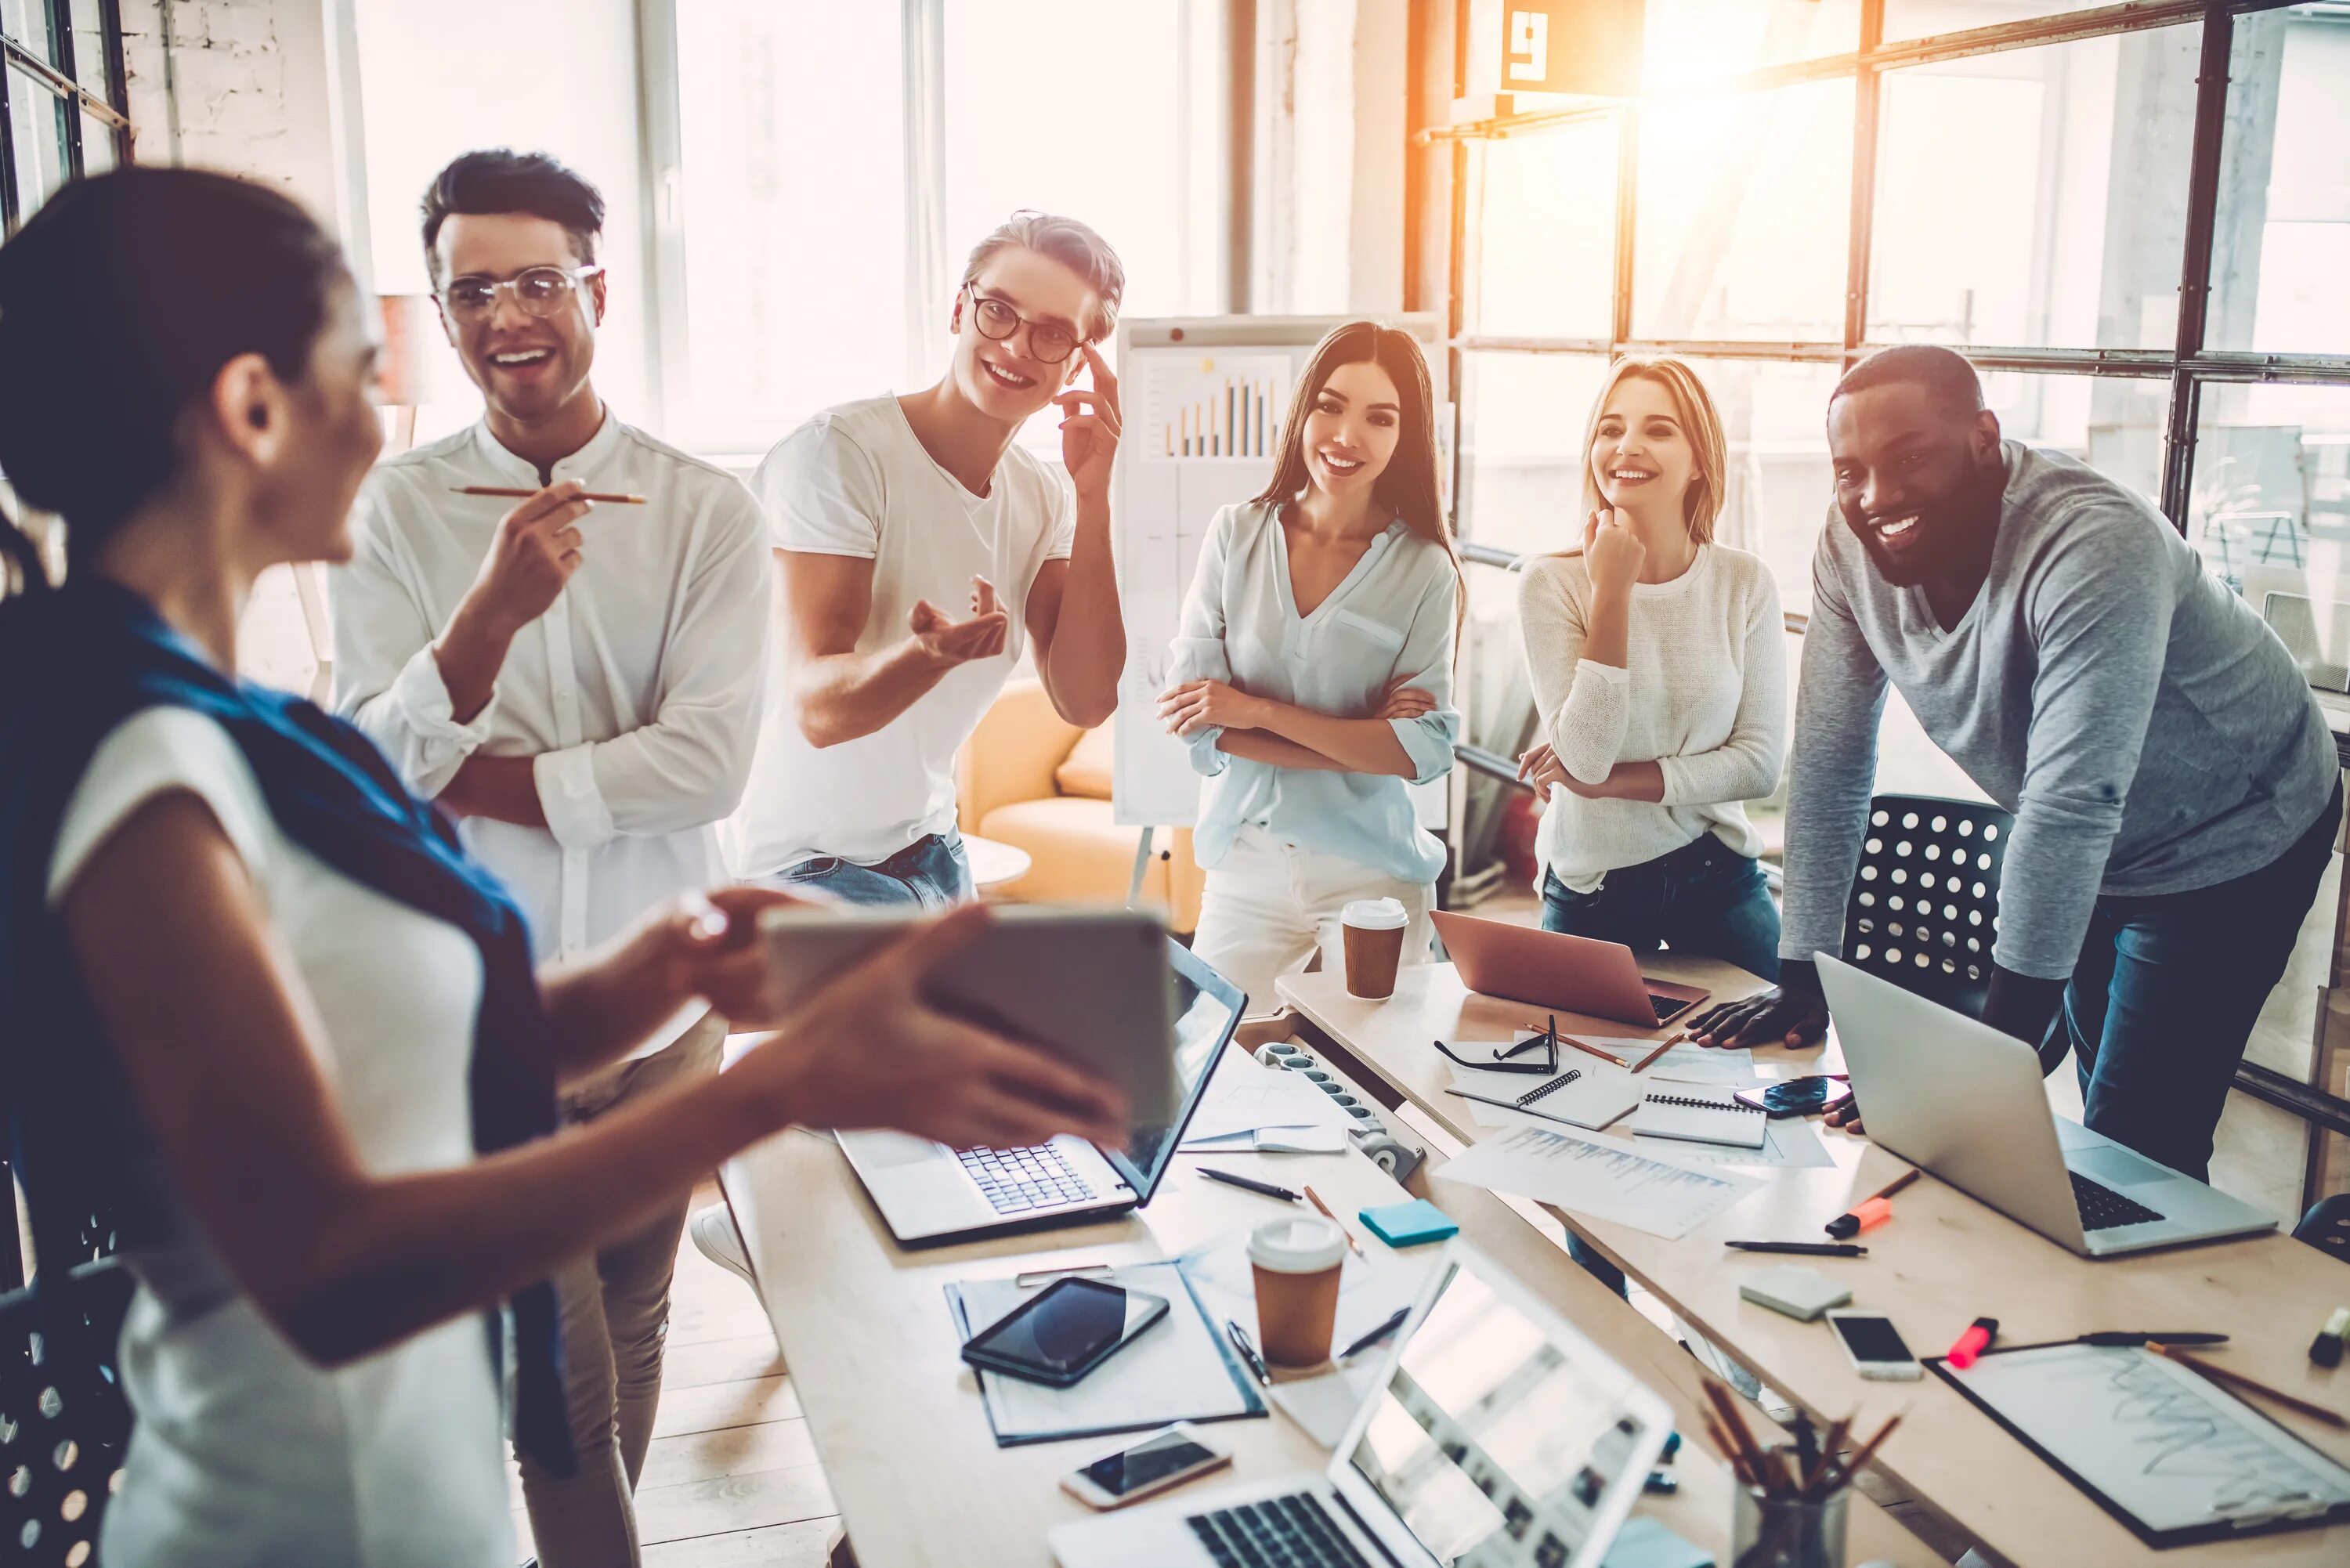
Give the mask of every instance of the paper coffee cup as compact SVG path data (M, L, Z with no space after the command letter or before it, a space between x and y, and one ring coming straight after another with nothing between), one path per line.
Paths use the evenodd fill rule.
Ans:
M1359 998L1383 1000L1392 996L1409 918L1401 901L1391 897L1350 901L1342 908L1341 918L1347 986L1349 993Z
M1337 1224L1321 1217L1302 1216L1264 1221L1253 1231L1248 1246L1256 1298L1260 1347L1267 1362L1288 1366L1311 1366L1330 1358L1346 1243Z

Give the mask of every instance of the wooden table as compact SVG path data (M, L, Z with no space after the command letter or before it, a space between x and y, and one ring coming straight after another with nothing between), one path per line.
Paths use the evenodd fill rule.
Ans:
M962 1365L941 1290L950 1282L1097 1262L1117 1263L1169 1257L1283 1211L1269 1199L1203 1180L1196 1158L1180 1157L1149 1210L1114 1222L916 1251L897 1247L830 1137L795 1130L749 1150L727 1165L723 1180L785 1358L860 1568L955 1568L1050 1563L1046 1532L1087 1511L1058 1489L1058 1477L1117 1442L1100 1438L997 1449L972 1376ZM1581 1329L1666 1397L1685 1433L1697 1432L1699 1372L1690 1357L1574 1264L1559 1245L1486 1191L1446 1184L1434 1194L1467 1236L1564 1309ZM1316 1188L1341 1215L1405 1196L1391 1179L1352 1149L1334 1156L1218 1156L1218 1168ZM1641 1504L1684 1537L1719 1552L1727 1549L1731 1478L1697 1440L1686 1442L1674 1465L1681 1492ZM1327 1455L1278 1411L1264 1419L1217 1423L1216 1435L1234 1444L1233 1480L1322 1469ZM1865 1498L1853 1498L1850 1560L1931 1568L1941 1560ZM1368 1250L1385 1251L1374 1236L1349 1222Z
M1829 1332L1739 1299L1739 1281L1785 1258L1725 1251L1724 1239L1823 1240L1822 1224L1908 1168L1865 1139L1822 1128L1834 1168L1764 1171L1765 1186L1678 1242L1559 1210L1560 1219L1743 1366L1818 1420L1858 1412L1863 1431L1898 1410L1908 1414L1875 1461L1896 1482L1950 1518L1986 1547L2019 1565L2160 1563L2170 1568L2261 1563L2264 1568L2341 1568L2350 1562L2350 1524L2156 1552L1930 1372L1921 1384L1876 1384L1858 1378ZM1853 1284L1856 1306L1886 1311L1918 1355L1939 1355L1978 1314L1998 1318L2002 1340L2019 1344L2106 1329L2200 1330L2234 1335L2214 1361L2306 1399L2350 1413L2350 1367L2328 1373L2307 1363L2306 1345L2330 1310L2350 1297L2350 1275L2340 1263L2282 1234L2093 1262L2077 1257L1929 1176L1898 1198L1894 1219L1866 1232L1867 1259L1801 1259ZM1451 1072L1430 1044L1434 1038L1505 1041L1540 1010L1469 992L1450 964L1408 969L1385 1003L1352 998L1334 975L1285 977L1280 992L1350 1066L1386 1084L1465 1144L1483 1135L1464 1102L1444 1094ZM1717 1001L1745 995L1762 982L1724 963L1659 957L1645 964L1658 977L1709 986ZM2255 1406L2336 1459L2350 1463L2350 1435L2255 1400ZM1762 1070L1833 1070L1832 1047L1757 1050ZM1618 1036L1639 1032L1616 1023L1559 1013L1561 1028ZM1450 1208L1461 1189L1438 1182L1437 1201Z

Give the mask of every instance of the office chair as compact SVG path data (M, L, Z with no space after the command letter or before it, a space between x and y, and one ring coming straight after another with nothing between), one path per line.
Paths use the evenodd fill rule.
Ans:
M2316 1248L2345 1264L2350 1264L2350 1193L2341 1193L2325 1198L2311 1208L2292 1233L2295 1239Z
M0 1536L12 1544L12 1562L83 1568L94 1566L99 1529L130 1431L131 1417L116 1366L121 1327L134 1285L130 1271L115 1257L78 1264L39 1301L30 1286L0 1295Z

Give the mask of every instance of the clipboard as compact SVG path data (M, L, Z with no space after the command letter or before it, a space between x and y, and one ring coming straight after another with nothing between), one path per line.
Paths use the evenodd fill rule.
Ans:
M1173 1261L1127 1265L1097 1277L1107 1282L1165 1297L1170 1303L1167 1316L1069 1389L1048 1389L980 1368L976 1372L991 1432L1000 1448L1157 1429L1176 1421L1197 1423L1264 1417L1270 1412L1254 1381L1239 1364L1218 1324L1212 1323L1185 1272ZM973 1331L973 1295L984 1298L978 1326L984 1327L1051 1282L1043 1281L1024 1292L1009 1278L946 1283L943 1290L957 1332L966 1341ZM1147 1362L1149 1356L1174 1357L1169 1365Z
M2345 1466L2220 1386L2143 1348L2064 1344L1988 1350L1965 1372L1950 1369L1945 1357L1929 1357L1923 1364L2151 1548L2159 1549L2350 1522L2350 1466ZM2215 1506L2199 1521L2151 1520L2140 1510L2151 1503L2188 1512L2191 1500L2226 1499L2233 1494L2241 1503L2230 1512ZM2076 1430L2057 1430L2064 1420L2078 1423ZM2116 1495L2126 1486L2142 1495Z

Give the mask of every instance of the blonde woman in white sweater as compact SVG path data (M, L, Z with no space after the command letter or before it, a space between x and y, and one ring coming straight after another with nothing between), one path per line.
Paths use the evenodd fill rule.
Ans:
M1768 794L1776 784L1787 740L1783 622L1776 586L1762 559L1711 539L1723 498L1727 452L1717 410L1693 371L1674 358L1617 360L1594 406L1585 441L1585 520L1578 548L1529 561L1519 583L1519 613L1541 732L1520 768L1545 801L1539 839L1545 929L1622 942L1641 952L1662 946L1723 959L1767 980L1777 977L1780 923L1755 858L1762 846L1740 803Z

